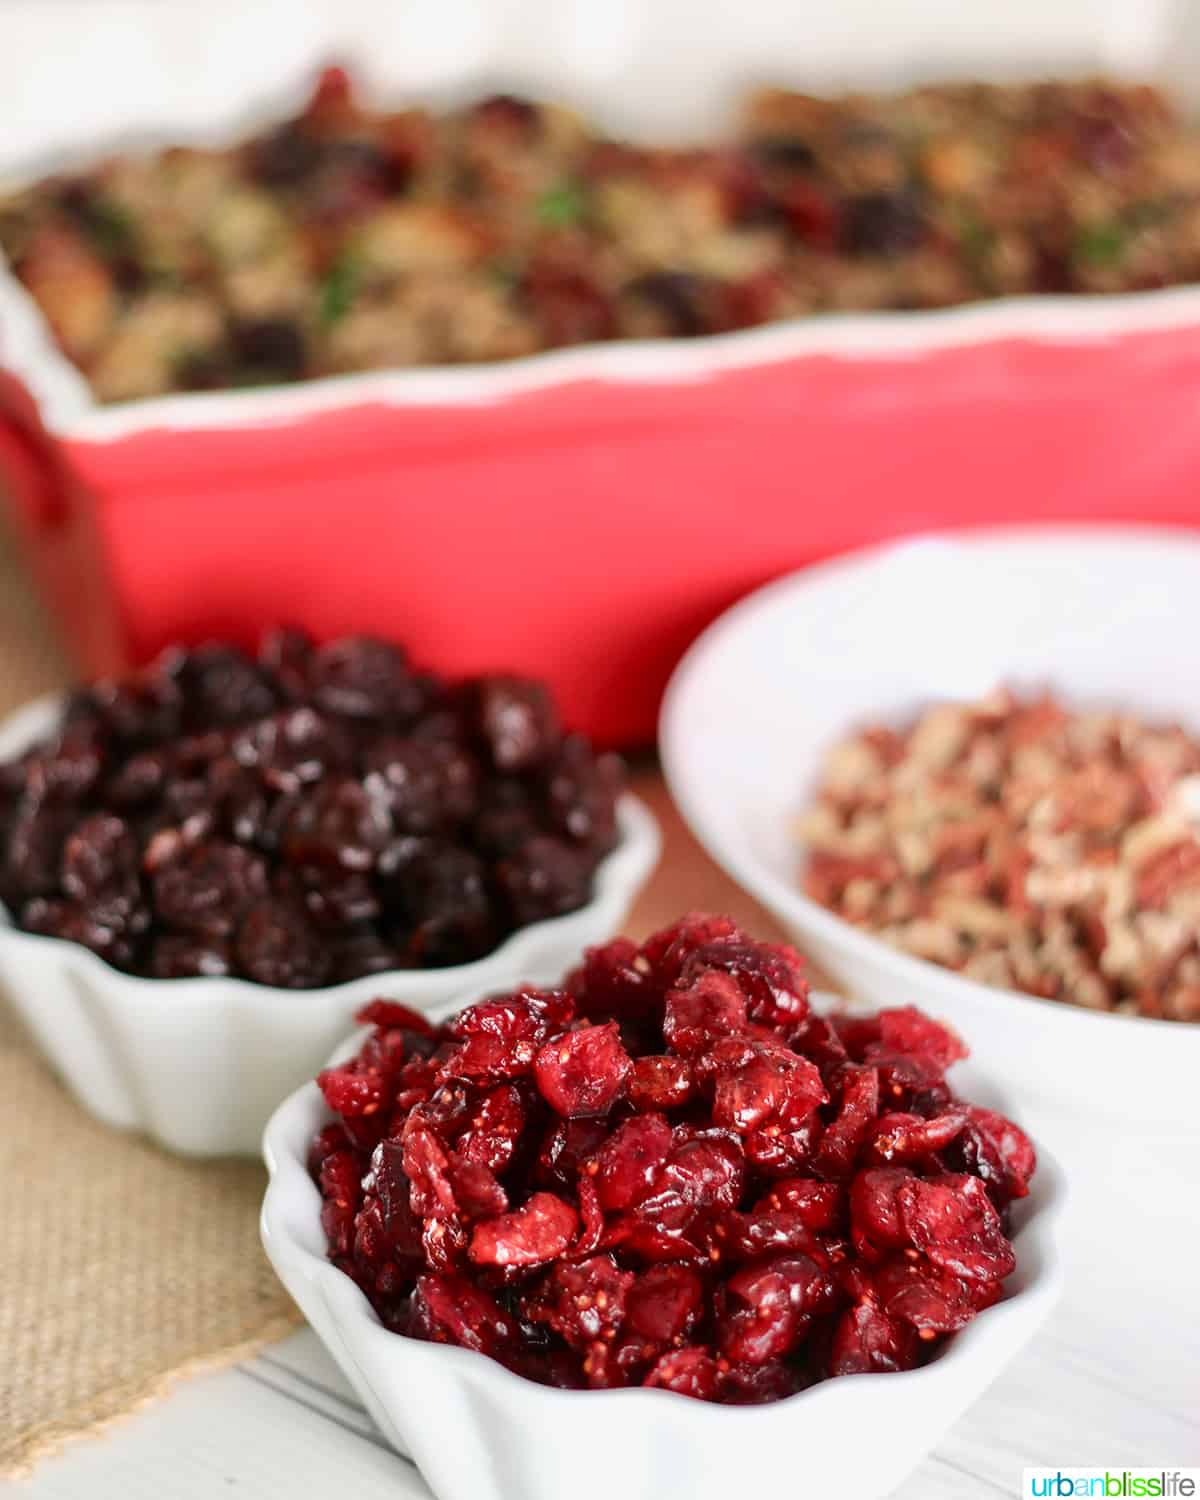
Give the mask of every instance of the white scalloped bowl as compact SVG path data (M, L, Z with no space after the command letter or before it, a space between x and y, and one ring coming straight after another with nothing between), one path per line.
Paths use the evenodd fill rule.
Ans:
M1080 1121L1114 1118L1195 1133L1195 1083L1200 1074L1200 1025L1105 1013L988 986L898 950L808 899L799 885L803 854L791 830L817 782L827 750L856 725L876 720L899 721L932 701L980 697L998 684L1049 686L1071 702L1122 707L1200 728L1193 688L1193 644L1200 629L1200 540L1192 533L1115 528L1046 528L929 537L868 550L780 580L746 597L705 631L679 663L663 703L659 739L665 778L686 821L713 859L775 914L807 954L857 998L877 1005L905 1001L928 1006L973 1039L1008 1081L1019 1107L1067 1111Z
M753 1407L720 1407L661 1390L565 1391L535 1384L476 1352L409 1339L386 1330L355 1283L327 1261L318 1191L305 1168L307 1148L315 1132L332 1117L315 1083L308 1083L282 1104L266 1127L264 1153L270 1177L262 1212L262 1241L275 1270L389 1442L413 1458L438 1500L709 1500L791 1494L847 1500L877 1500L890 1493L1033 1336L1056 1302L1063 1281L1056 1234L1066 1195L1061 1169L1039 1144L1039 1166L1028 1197L1013 1208L1018 1265L1002 1301L980 1315L924 1369L896 1374L869 1374L831 1380L784 1401ZM1004 1108L1004 1098L976 1068L963 1063L954 1070L955 1081L971 1099ZM361 1032L338 1048L330 1063L349 1056L361 1044Z
M642 803L627 793L618 806L619 843L597 868L591 901L575 912L524 927L478 962L440 969L392 971L321 989L287 991L233 978L148 979L120 972L80 945L19 930L0 903L0 985L54 1069L88 1111L109 1126L143 1131L163 1147L189 1156L257 1155L266 1119L282 1098L314 1074L365 1002L381 994L423 1011L438 1010L466 991L501 990L523 980L542 982L558 977L581 949L615 935L657 861L660 843L656 821ZM61 701L52 697L29 705L0 726L0 761L14 757L53 729Z

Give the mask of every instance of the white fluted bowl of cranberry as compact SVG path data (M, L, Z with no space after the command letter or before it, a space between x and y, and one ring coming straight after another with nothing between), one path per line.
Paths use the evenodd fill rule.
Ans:
M48 1059L87 1109L107 1124L144 1131L167 1148L194 1155L256 1154L270 1110L317 1069L367 1000L382 993L418 1008L437 1007L468 991L557 975L581 946L614 933L658 857L658 833L649 811L622 790L621 762L562 729L552 699L537 681L498 675L452 683L413 669L402 648L366 637L315 645L295 630L269 634L255 657L223 644L169 652L138 674L28 706L0 729L0 983Z
M909 1005L876 1013L838 1011L808 992L794 950L754 943L725 918L689 917L637 947L623 939L592 950L559 987L485 996L440 1024L380 1000L361 1015L373 1029L349 1039L322 1074L279 1107L263 1141L270 1177L261 1226L273 1265L390 1442L414 1459L439 1500L562 1500L700 1500L791 1492L872 1500L889 1493L1039 1327L1061 1283L1054 1233L1064 1191L1058 1168L997 1107L1003 1102L954 1033Z

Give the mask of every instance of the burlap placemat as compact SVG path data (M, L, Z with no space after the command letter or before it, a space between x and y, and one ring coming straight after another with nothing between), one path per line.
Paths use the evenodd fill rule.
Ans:
M288 1332L300 1319L262 1254L256 1224L266 1173L256 1162L189 1163L98 1124L77 1106L26 1045L5 1000L0 997L0 1179L6 1192L0 1231L0 1474L19 1472L41 1455L136 1408L181 1374L229 1362ZM0 714L67 681L65 661L19 567L6 534L0 533Z

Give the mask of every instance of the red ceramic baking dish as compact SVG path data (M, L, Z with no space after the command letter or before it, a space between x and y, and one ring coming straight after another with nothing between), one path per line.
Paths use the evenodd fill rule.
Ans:
M607 743L647 742L666 675L697 630L736 597L774 575L843 549L913 531L1047 520L1191 523L1200 518L1200 289L1012 300L947 311L808 319L720 337L585 347L498 365L346 376L273 389L178 396L99 407L51 344L28 296L5 274L0 292L0 482L85 671L147 658L173 638L248 637L279 618L301 622L321 637L356 629L402 637L417 657L452 672L502 665L548 676L572 721ZM888 48L867 3L827 8L762 0L738 8L738 28L715 7L687 7L688 49L670 47L684 14L666 1L561 8L540 0L500 8L469 0L450 6L308 5L303 25L280 36L278 6L63 4L40 9L14 1L0 10L0 80L13 124L0 166L32 170L103 138L214 139L284 107L271 79L305 80L318 60L339 55L385 97L451 98L499 81L538 96L566 97L614 128L644 134L713 133L725 103L747 79L878 84L925 76L1113 68L1160 74L1179 38L1132 4L1106 32L1083 3L976 5L950 20L934 0L907 0L887 16ZM67 113L46 105L72 82L61 41L72 18L94 43L95 78ZM192 60L202 40L208 55L202 79Z

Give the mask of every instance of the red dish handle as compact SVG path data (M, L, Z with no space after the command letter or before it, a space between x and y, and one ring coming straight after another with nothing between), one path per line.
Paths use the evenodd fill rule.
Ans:
M78 483L72 476L58 444L42 423L36 404L25 385L10 373L0 368L0 467L11 482L14 497L26 512L26 524L34 533L57 530L67 520L70 508L69 496Z

